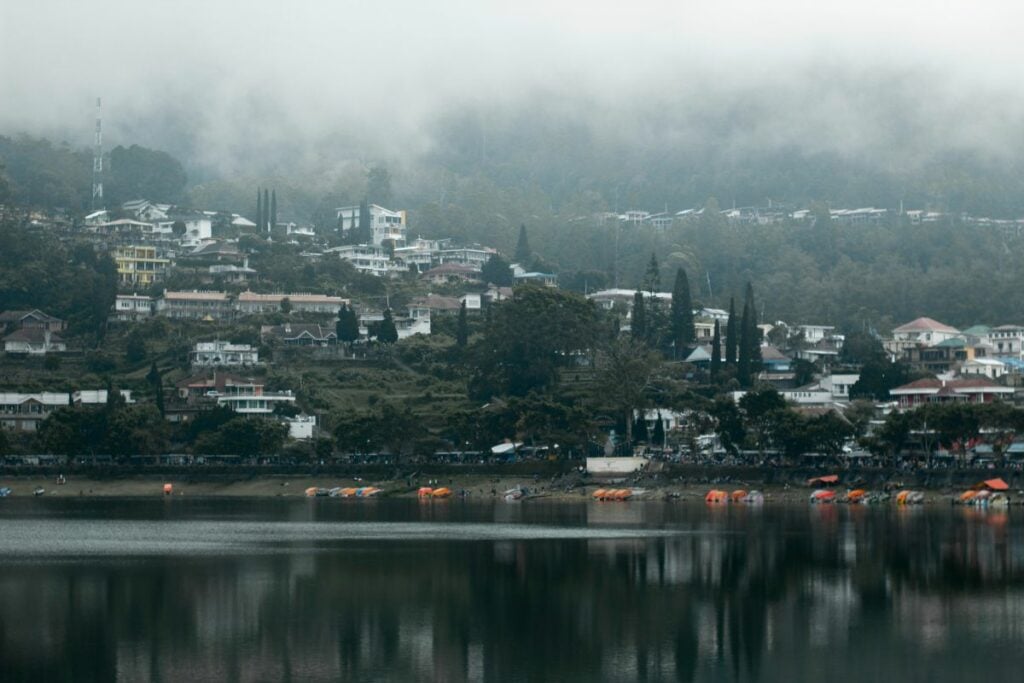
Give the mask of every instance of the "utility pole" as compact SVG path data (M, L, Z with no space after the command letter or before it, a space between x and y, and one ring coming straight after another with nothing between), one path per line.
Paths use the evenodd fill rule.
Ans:
M92 211L100 210L104 208L102 177L103 165L102 131L101 114L101 97L96 97L96 113L94 139L94 147L93 170L91 204Z

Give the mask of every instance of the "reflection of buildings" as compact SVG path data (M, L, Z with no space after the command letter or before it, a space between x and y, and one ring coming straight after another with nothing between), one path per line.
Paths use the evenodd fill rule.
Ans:
M354 501L299 501L282 516L293 540L269 553L200 555L188 558L11 564L0 575L0 667L4 680L44 679L201 680L638 680L854 680L912 680L939 671L948 680L968 680L978 661L986 662L986 677L1016 681L1007 647L1018 641L1024 617L1024 537L1005 515L945 510L895 516L888 510L834 508L831 516L801 507L756 510L673 505L593 504L558 519L630 520L586 527L591 531L648 528L681 532L667 537L625 533L619 539L448 541L434 526L421 541L327 540L309 532L308 522L382 518ZM467 519L454 505L413 509L414 518L457 523ZM516 526L546 520L524 505L499 507Z

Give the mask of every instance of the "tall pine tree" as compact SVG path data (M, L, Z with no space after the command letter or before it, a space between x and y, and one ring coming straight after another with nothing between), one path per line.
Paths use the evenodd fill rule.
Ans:
M695 330L690 289L686 273L683 268L678 268L672 294L672 301L670 318L671 332L671 338L676 358L695 341Z
M715 320L714 325L710 366L710 376L712 381L716 381L720 373L722 361L721 350L721 344L720 321Z
M519 235L514 256L517 263L525 269L529 269L529 264L532 258L532 254L527 235L525 224L521 224Z
M644 295L642 291L637 291L634 295L631 328L631 338L638 341L646 341L648 334Z
M277 209L276 190L277 189L273 190L271 195L270 216L270 231L272 231L276 228L277 222Z
M660 271L656 255L652 252L651 258L649 262L645 273L643 285L645 290L653 294L660 289Z
M728 365L735 365L737 358L737 352L738 340L737 336L738 330L737 322L735 312L735 305L734 298L730 297L729 315L726 327L725 354L725 363Z
M748 336L751 372L756 374L761 368L762 361L761 342L761 331L758 325L758 319L755 299L752 284L748 281L745 294L745 306L749 306L750 310Z
M270 190L265 187L263 189L263 222L260 223L259 228L260 232L270 232Z
M385 309L382 320L379 327L377 337L379 341L385 344L392 344L398 341L398 333L390 309Z
M336 333L338 341L351 344L359 339L359 324L357 314L346 304L343 303L338 313L338 320L336 324Z
M156 406L162 417L165 413L165 407L164 402L162 377L158 369L155 361L153 361L149 372L146 376L147 381L152 385L155 397Z
M461 304L457 321L456 332L456 344L459 348L463 348L467 346L469 333L468 328L467 309L465 299Z
M368 202L365 198L360 204L359 214L358 232L356 238L352 241L357 244L371 244L373 241L373 234L371 222L372 218Z
M741 320L738 349L737 377L741 387L749 387L751 384L751 342L750 333L752 313L750 309L750 301L745 301Z

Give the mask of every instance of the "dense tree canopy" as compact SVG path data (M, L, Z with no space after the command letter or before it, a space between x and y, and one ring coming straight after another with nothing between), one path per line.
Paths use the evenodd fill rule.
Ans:
M517 288L515 297L495 308L481 338L471 348L474 370L471 392L481 398L505 394L523 396L533 390L548 387L556 378L558 369L572 365L588 353L595 339L596 313L591 303L579 295L545 287L529 285Z

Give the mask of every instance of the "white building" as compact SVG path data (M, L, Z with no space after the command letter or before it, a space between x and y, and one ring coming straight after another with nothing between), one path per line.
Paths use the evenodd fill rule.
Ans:
M275 392L267 392L262 383L251 382L247 383L233 383L226 388L225 393L216 396L218 406L226 407L237 413L249 415L269 415L274 413L274 409L278 405L295 403L296 398L291 391Z
M955 328L926 317L922 317L893 329L893 340L897 342L908 342L933 346L943 341L959 336L960 332Z
M203 215L198 215L179 219L185 224L185 234L182 238L182 243L198 243L204 240L208 240L212 238L212 220L209 216Z
M959 371L961 376L973 375L974 376L981 375L993 380L1000 378L1008 373L1007 364L1000 360L993 358L974 358L963 362L960 366Z
M407 232L405 211L393 211L372 203L369 207L373 246L381 246L385 241L392 240L396 246L404 246ZM339 207L335 210L338 221L338 229L343 233L359 228L360 216L360 206Z
M447 245L448 240L429 240L418 238L405 246L394 249L393 258L407 267L414 265L421 272L428 270L432 267L435 261L439 262L441 252Z
M1020 358L1024 357L1024 327L1015 325L1003 325L989 329L987 340L992 347L993 355L1000 357L1013 357Z
M335 255L339 258L352 264L357 271L378 276L384 276L393 271L398 271L402 270L401 266L393 264L386 251L379 246L361 245L347 245L326 250L325 253Z
M145 319L152 316L155 310L155 302L153 298L148 296L131 294L133 295L117 295L115 301L114 308L113 319L120 321L137 321Z
M821 389L828 391L833 399L837 401L844 401L849 400L849 392L852 387L859 379L859 374L834 374L823 377L818 384Z
M298 440L308 440L314 437L317 422L315 416L302 414L291 418L286 418L285 422L288 424L290 438Z
M494 248L477 246L475 247L464 247L441 250L437 257L438 264L453 263L462 264L472 267L475 271L480 271L483 267L497 252Z
M192 365L202 367L237 367L254 365L258 364L258 350L247 344L233 344L227 341L218 340L210 342L197 342L191 356Z
M43 355L49 353L61 353L67 350L66 343L58 334L48 329L35 327L24 327L15 331L3 338L4 352L14 354Z
M803 335L804 339L808 343L815 343L833 338L835 326L819 325L799 325L798 328Z
M106 390L87 390L71 392L41 392L33 393L11 392L0 392L0 427L16 431L36 431L41 423L49 414L58 409L71 406L92 405L106 405L108 395ZM119 391L127 403L132 403L131 391Z
M301 293L288 294L284 293L265 294L246 291L239 294L236 305L239 313L246 315L279 312L283 301L287 299L293 312L325 314L336 314L342 304L347 304L349 300L335 296Z

